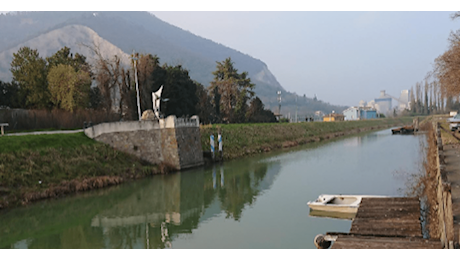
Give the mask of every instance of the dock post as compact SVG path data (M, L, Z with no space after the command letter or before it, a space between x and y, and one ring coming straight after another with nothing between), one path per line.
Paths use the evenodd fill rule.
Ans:
M419 118L417 117L413 119L413 124L414 132L418 132L419 128Z

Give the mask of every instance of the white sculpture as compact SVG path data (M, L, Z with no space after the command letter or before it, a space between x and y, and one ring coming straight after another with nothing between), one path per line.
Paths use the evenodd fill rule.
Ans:
M163 84L159 89L158 91L152 93L153 111L156 117L159 118L159 111L160 107L161 93L163 88Z

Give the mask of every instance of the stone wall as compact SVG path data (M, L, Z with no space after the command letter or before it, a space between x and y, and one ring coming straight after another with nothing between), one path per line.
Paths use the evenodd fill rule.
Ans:
M125 132L107 133L102 134L95 138L96 141L101 142L108 144L117 150L134 155L143 160L153 164L160 164L163 160L161 148L159 144L161 140L161 134L159 129L154 130L142 130Z
M89 137L97 141L105 143L120 151L135 155L143 160L153 164L165 163L179 170L192 167L198 166L203 164L203 160L201 144L201 137L199 127L199 120L196 116L189 119L178 119L174 116L169 116L168 118L157 121L136 121L105 123L93 126L89 128L85 129L85 134Z
M163 162L178 169L182 168L180 164L179 154L178 149L178 141L176 137L176 129L174 128L163 128L165 129L161 129L162 138L160 143L162 152L164 156Z
M433 125L435 137L434 139L436 144L436 180L435 182L437 194L437 201L438 207L437 211L440 230L439 229L441 242L445 248L453 248L454 234L453 217L452 210L452 202L451 185L447 178L445 168L442 139L441 136L439 123L434 122Z
M201 144L201 135L199 127L182 127L180 128L176 128L176 136L178 147L178 152L180 161L180 165L184 168L188 168L197 166L203 163L203 156Z

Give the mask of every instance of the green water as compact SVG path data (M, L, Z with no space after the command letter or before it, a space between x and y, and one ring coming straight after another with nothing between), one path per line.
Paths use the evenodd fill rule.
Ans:
M201 168L130 182L114 187L59 199L39 202L29 206L0 212L0 248L220 248L314 248L313 239L317 234L329 232L349 232L351 220L310 216L310 211L306 203L323 193L336 194L362 194L404 196L406 190L406 180L408 175L419 171L421 159L420 148L425 136L407 136L391 135L390 129L378 132L299 147L293 150L266 154L229 162L211 167Z

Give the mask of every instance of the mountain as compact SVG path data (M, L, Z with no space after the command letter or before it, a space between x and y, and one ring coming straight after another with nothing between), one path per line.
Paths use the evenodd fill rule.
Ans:
M129 65L129 61L130 55L124 53L121 49L102 38L95 32L91 29L87 27L79 25L68 25L61 28L44 33L38 36L6 50L0 52L0 68L9 68L10 64L13 58L13 53L15 53L23 46L27 46L33 49L37 49L42 57L47 57L52 55L64 46L66 46L70 48L72 52L79 53L87 57L89 62L97 58L90 48L84 46L91 46L94 42L98 45L104 58L108 58L114 55L119 56L125 65ZM0 79L11 79L11 71L2 69L0 72Z
M152 14L147 12L14 12L0 15L0 35L5 36L0 38L0 80L11 81L10 65L13 53L23 46L28 46L38 50L42 57L48 56L65 46L70 47L72 52L77 52L88 57L90 62L93 56L90 50L82 45L98 44L104 55L111 56L116 54L127 58L133 51L158 55L162 64L166 63L170 65L181 65L188 70L191 78L207 86L213 77L212 73L216 68L216 61L223 61L230 56L239 72L247 71L252 80L256 85L255 92L267 107L277 112L277 91L282 91L282 114L295 113L295 105L296 95L285 90L270 71L265 63L248 55L196 35L160 20ZM342 111L344 107L331 105L327 103L314 101L310 98L305 98L303 103L298 103L300 111L311 114L314 110L320 110L329 114L332 110Z

